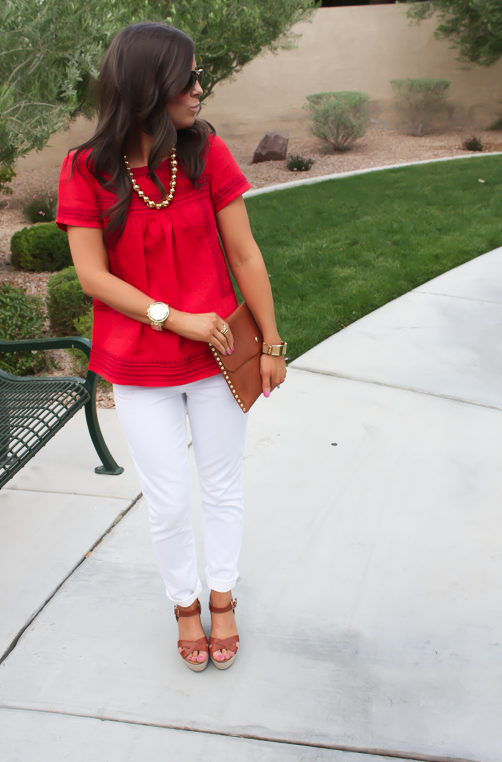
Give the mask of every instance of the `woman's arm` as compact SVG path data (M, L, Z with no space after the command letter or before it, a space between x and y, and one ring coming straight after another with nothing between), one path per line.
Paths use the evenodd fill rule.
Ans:
M141 322L148 324L147 310L155 300L109 272L109 264L107 252L103 241L101 229L68 226L68 236L73 262L82 288L87 295L96 298L125 315Z
M271 287L264 260L252 234L244 201L241 195L216 214L217 224L231 271L247 304L262 332L264 341L269 344L279 344L281 340L276 325ZM266 397L272 388L283 382L286 374L285 357L274 357L262 354L261 369L264 393Z
M147 313L148 308L156 300L110 273L108 257L101 229L68 226L68 238L73 261L81 286L87 295L98 299L124 315L146 324L150 323ZM233 341L230 331L224 338L220 332L225 322L215 313L207 313L195 314L182 312L170 307L170 314L163 326L180 335L193 340L211 343L222 352L228 352Z

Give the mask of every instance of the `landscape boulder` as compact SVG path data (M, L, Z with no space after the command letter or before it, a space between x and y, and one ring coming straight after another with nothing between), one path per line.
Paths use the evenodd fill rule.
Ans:
M255 151L252 163L256 163L268 161L284 160L286 157L289 138L289 133L269 132L263 137Z

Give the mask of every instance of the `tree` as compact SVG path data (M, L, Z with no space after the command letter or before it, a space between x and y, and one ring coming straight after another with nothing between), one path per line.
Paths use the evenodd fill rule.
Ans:
M165 20L172 25L185 31L194 41L198 61L205 71L203 100L209 96L218 82L231 78L249 62L265 51L276 52L281 49L292 49L301 35L292 31L292 27L298 22L312 19L313 10L321 3L315 0L248 0L244 3L240 0L178 0L170 8Z
M439 23L435 33L437 39L449 39L459 52L458 60L464 63L478 64L489 67L502 57L502 0L429 0L422 3L413 3L407 14L408 18L413 22L418 22L437 13Z
M86 110L90 78L97 75L96 61L111 37L112 25L110 17L102 19L101 25L89 13L89 3L76 8L75 3L56 0L8 0L1 6L0 27L0 149L0 161L7 166L33 148L42 149L51 135L66 126L75 115Z
M245 4L238 0L177 0L166 2L159 0L0 0L0 141L0 170L11 171L16 159L33 149L41 150L54 132L65 129L77 115L93 113L92 82L97 78L100 61L114 34L128 24L144 20L164 21L184 30L194 41L198 63L205 68L204 99L210 95L216 83L232 77L261 52L293 47L299 35L291 31L295 23L310 19L319 0L248 0Z

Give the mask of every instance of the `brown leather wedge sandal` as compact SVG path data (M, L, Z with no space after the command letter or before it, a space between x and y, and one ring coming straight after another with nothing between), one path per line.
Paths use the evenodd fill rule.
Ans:
M239 636L235 635L225 639L219 639L215 637L209 637L209 653L211 660L215 667L221 670L229 668L235 660L237 653L237 645L239 642ZM225 613L232 610L235 617L235 608L237 604L237 599L235 598L225 607L219 608L212 605L211 600L209 602L209 609L211 613ZM214 659L212 652L224 649L231 651L234 655L230 659L220 662Z
M208 641L206 636L205 636L196 641L178 640L178 647L183 650L179 653L190 670L198 672L202 671L208 666L209 658L200 663L188 661L187 657L195 651L209 653ZM201 614L201 604L197 598L197 607L192 611L184 611L176 605L173 607L177 622L180 617L190 617Z

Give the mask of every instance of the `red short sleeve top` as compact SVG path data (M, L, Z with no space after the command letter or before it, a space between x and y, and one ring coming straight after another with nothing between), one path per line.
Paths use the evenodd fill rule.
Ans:
M237 301L218 236L215 214L251 187L242 173L225 143L218 136L210 136L207 152L207 162L198 188L178 169L176 190L170 205L162 210L151 209L134 193L130 204L124 231L117 243L107 246L111 272L153 298L184 312L216 312L224 319L237 307ZM193 382L219 373L208 344L183 338L168 330L156 331L148 325L127 317L95 299L91 359L88 367L112 383L146 386L172 386ZM83 153L71 173L72 153L63 163L59 185L58 227L66 231L67 225L102 228L107 223L106 210L117 200L113 193L105 191L86 167L87 154ZM160 195L145 167L132 170L138 185L152 200L161 201ZM156 172L167 189L170 181L170 162L168 158Z

